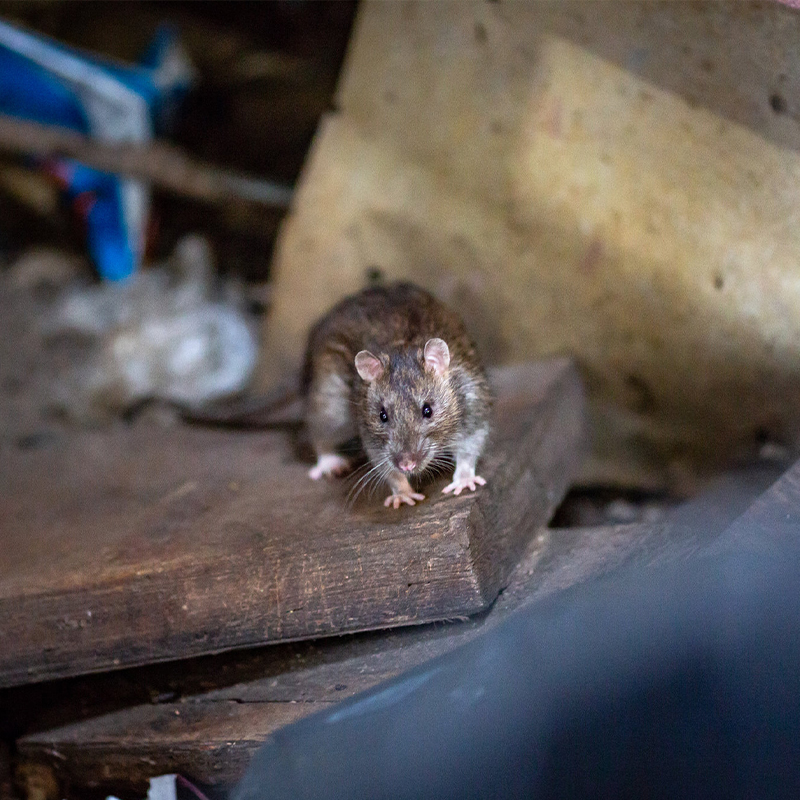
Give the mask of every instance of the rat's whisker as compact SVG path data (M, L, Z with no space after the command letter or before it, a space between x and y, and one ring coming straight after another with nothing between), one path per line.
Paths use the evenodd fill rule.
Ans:
M454 467L454 461L452 457L446 454L442 453L433 458L423 474L429 474L436 476L446 473Z
M389 472L391 467L388 458L383 458L378 463L373 465L368 464L364 466L369 468L358 480L350 490L348 494L347 500L350 505L354 504L361 493L366 489L372 487L377 486L381 479L385 479ZM367 496L372 496L370 491Z
M381 464L373 465L368 463L365 467L365 471L363 475L361 475L348 492L347 501L351 504L355 502L355 501L366 486L368 486L374 475L380 468Z

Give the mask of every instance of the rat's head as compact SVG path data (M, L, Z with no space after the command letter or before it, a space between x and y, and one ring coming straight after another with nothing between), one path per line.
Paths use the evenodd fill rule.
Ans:
M450 381L450 351L444 339L432 338L423 347L377 356L365 349L355 356L355 368L366 386L362 401L361 433L364 446L374 463L382 459L408 475L419 474L427 468L452 441L458 426L458 403Z

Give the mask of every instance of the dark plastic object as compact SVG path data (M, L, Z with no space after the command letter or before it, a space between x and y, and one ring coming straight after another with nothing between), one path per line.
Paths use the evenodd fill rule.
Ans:
M800 527L777 524L772 536L756 530L720 537L679 564L631 567L532 605L488 634L393 681L278 732L258 753L233 800L380 798L719 798L800 798Z

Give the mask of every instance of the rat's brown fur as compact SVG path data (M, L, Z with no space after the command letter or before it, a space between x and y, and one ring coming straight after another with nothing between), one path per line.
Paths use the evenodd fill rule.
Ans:
M307 419L310 435L318 456L334 452L336 447L358 433L371 463L388 479L395 495L403 495L402 502L421 497L402 488L408 485L405 475L418 476L431 466L439 466L448 451L458 457L461 449L473 447L472 472L488 432L491 397L485 374L475 349L458 315L420 288L406 282L385 287L370 288L340 302L310 331L302 384L307 400ZM449 349L450 363L441 375L425 363L425 344L431 340L443 339ZM363 350L378 358L376 380L363 380L356 369L355 358ZM398 469L407 458L413 458L414 469ZM423 405L430 405L430 417L424 416ZM381 421L381 409L387 418Z

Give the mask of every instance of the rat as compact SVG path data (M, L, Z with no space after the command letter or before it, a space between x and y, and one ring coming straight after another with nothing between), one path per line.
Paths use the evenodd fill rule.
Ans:
M372 467L362 480L384 479L392 491L383 504L395 508L426 499L410 485L429 472L455 463L452 481L441 491L454 495L487 483L475 470L489 435L492 398L484 368L459 316L426 291L408 282L368 288L341 301L313 327L309 335L300 388L306 399L305 419L317 461L308 474L314 479L346 473L352 465L336 448L358 435Z

